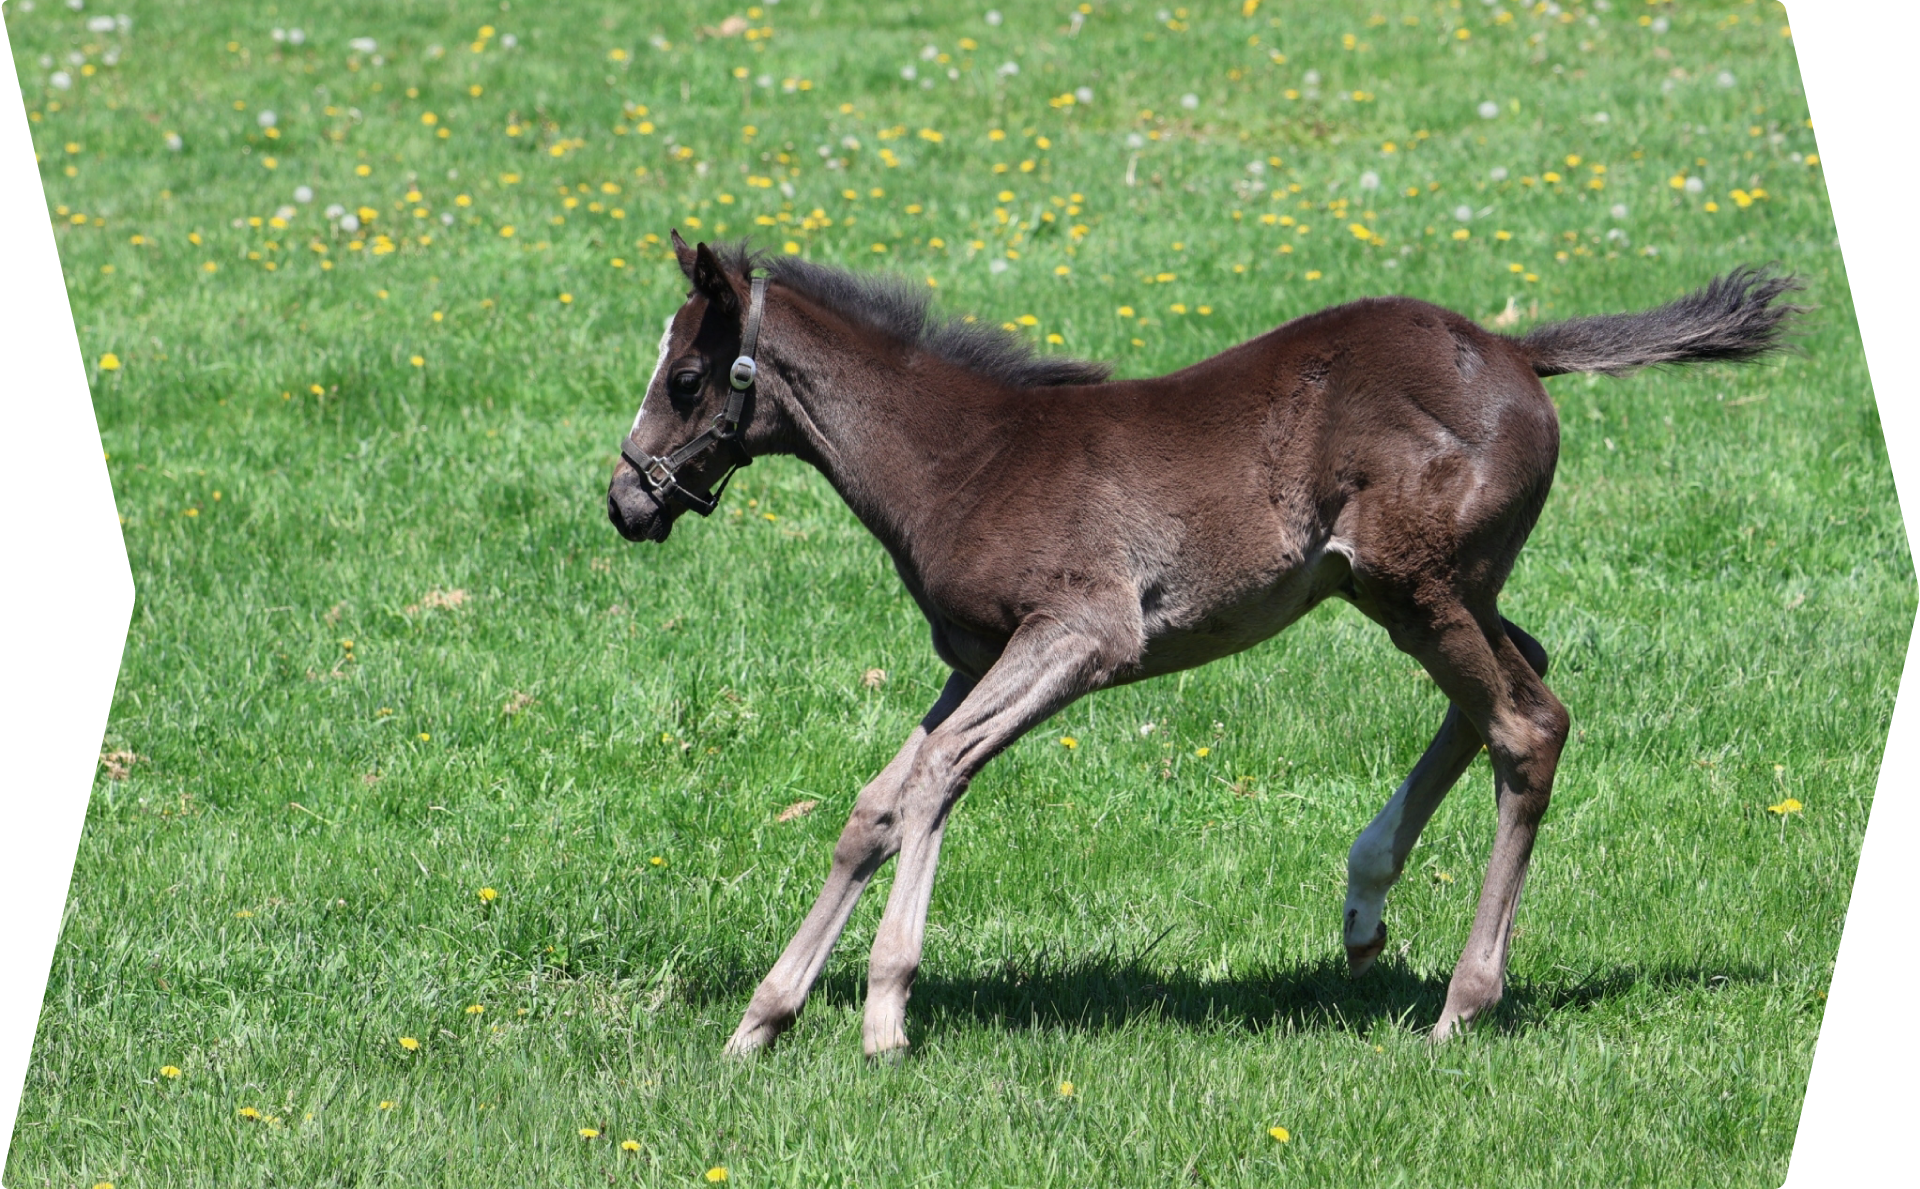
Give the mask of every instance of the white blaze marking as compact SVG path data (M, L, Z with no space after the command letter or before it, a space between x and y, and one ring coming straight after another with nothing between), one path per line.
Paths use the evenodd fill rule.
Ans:
M663 332L659 344L656 365L643 396L641 407L636 413L630 435L637 430L645 411L644 406L646 393L651 391L653 384L658 380L667 360L674 316L670 314L665 320Z

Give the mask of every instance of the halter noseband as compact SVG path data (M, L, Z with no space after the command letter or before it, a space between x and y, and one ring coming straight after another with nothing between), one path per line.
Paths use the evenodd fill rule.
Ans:
M650 456L630 435L622 444L621 456L638 471L651 496L663 506L670 500L703 517L712 514L734 472L753 461L740 450L740 461L730 466L718 485L711 493L686 486L677 479L678 472L722 443L739 439L747 397L753 390L757 373L754 357L763 310L767 280L764 276L751 279L751 297L742 335L741 352L729 370L730 391L725 409L699 434L666 457Z

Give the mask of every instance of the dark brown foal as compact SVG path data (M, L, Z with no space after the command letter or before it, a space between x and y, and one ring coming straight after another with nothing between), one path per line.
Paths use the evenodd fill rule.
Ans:
M1576 370L1618 373L1649 364L1751 359L1776 347L1793 307L1774 303L1793 280L1744 269L1653 312L1573 320L1509 339L1441 308L1407 298L1371 299L1315 313L1167 377L1107 382L1103 365L1037 356L1001 332L930 319L924 296L895 281L688 245L672 237L692 291L663 334L659 360L608 492L609 516L627 539L664 541L682 511L711 512L726 475L758 454L792 453L818 468L890 553L953 676L897 756L859 795L818 900L752 999L728 1050L756 1051L793 1024L865 885L889 857L900 863L872 952L863 1039L869 1056L905 1049L905 1004L919 964L935 868L947 818L976 772L1021 735L1087 692L1201 665L1269 638L1331 595L1351 601L1429 672L1451 703L1439 732L1413 771L1351 848L1343 934L1353 971L1365 971L1385 944L1384 902L1423 826L1483 744L1493 765L1499 823L1478 909L1432 1038L1446 1038L1500 1000L1515 909L1568 728L1568 715L1545 683L1545 649L1498 613L1497 596L1548 495L1558 452L1558 417L1538 377Z

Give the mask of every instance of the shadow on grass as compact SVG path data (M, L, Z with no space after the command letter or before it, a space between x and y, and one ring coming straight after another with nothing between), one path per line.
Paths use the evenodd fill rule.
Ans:
M934 1034L954 1028L996 1027L1006 1030L1119 1031L1137 1020L1171 1021L1200 1030L1367 1033L1379 1024L1427 1031L1438 1018L1446 998L1447 974L1420 974L1399 961L1383 961L1359 979L1348 978L1343 958L1254 970L1219 979L1150 966L1137 958L1102 956L1059 960L1042 953L970 976L948 977L926 973L915 983L908 1026ZM1556 1016L1587 1011L1646 988L1656 991L1703 991L1768 981L1771 975L1755 967L1666 964L1651 967L1619 966L1553 981L1510 981L1500 1006L1481 1026L1508 1035L1546 1026ZM851 970L829 973L813 992L815 1003L859 1004L864 996L864 975Z

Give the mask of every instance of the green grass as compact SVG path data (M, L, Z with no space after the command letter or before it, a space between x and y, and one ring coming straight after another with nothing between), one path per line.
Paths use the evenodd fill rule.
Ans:
M139 593L105 747L141 758L95 788L6 1177L8 1186L693 1184L718 1165L739 1185L1776 1185L1783 1177L1915 599L1914 579L1781 10L1737 3L1539 13L1511 5L1195 6L1099 2L1076 35L1064 6L1008 4L1002 26L948 6L780 4L754 20L771 38L701 36L726 10L610 4L131 4L132 33L96 33L56 0L6 6ZM943 676L885 557L813 472L776 458L745 471L713 521L684 523L666 548L624 546L604 520L604 486L682 281L658 240L699 220L701 236L754 232L819 259L934 278L943 308L1008 322L1139 375L1174 369L1323 304L1389 291L1531 320L1657 304L1736 264L1776 259L1805 278L1814 312L1798 354L1762 367L1551 381L1566 435L1558 483L1503 607L1548 646L1575 726L1520 916L1507 1001L1478 1032L1436 1051L1424 1043L1467 929L1493 826L1484 761L1436 816L1389 905L1390 947L1375 973L1347 982L1337 933L1347 847L1421 750L1444 709L1433 687L1359 615L1330 605L1269 645L1187 676L1091 697L1009 751L977 781L949 834L903 1066L866 1068L858 1041L865 958L889 877L866 898L798 1029L768 1058L726 1063L719 1047L815 891L850 800L930 702ZM321 215L331 202L378 213L356 238Z

